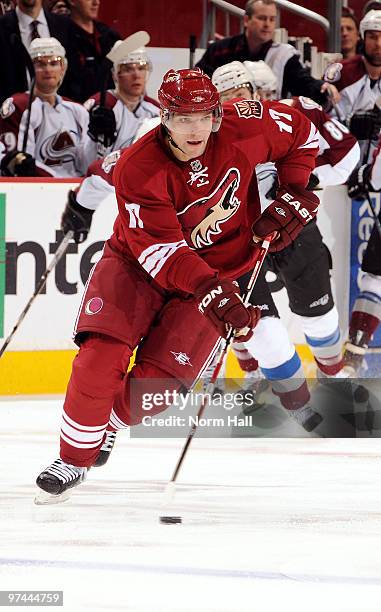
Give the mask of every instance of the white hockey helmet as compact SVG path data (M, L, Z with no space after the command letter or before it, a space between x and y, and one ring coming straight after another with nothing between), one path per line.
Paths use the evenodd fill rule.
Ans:
M122 64L133 64L146 65L149 72L153 71L152 70L152 63L147 53L146 47L142 47L130 52L119 58L117 62L114 62L114 71L117 71L119 66ZM115 42L111 52L114 51L125 41L119 40Z
M215 86L220 94L232 89L238 89L247 86L254 92L255 88L253 74L246 68L244 64L238 61L234 61L217 68L213 73L212 78L212 82Z
M62 45L56 38L50 37L44 38L35 38L31 43L29 47L29 53L32 59L35 59L41 57L54 56L58 57L62 59L66 59L66 53L65 49Z
M364 39L366 31L372 30L375 31L381 31L381 10L373 9L366 13L360 23L359 28L361 38Z
M252 73L254 81L254 85L256 89L259 89L266 93L272 94L271 93L275 94L278 86L277 79L274 73L268 64L267 64L262 60L258 61L244 61L245 67Z

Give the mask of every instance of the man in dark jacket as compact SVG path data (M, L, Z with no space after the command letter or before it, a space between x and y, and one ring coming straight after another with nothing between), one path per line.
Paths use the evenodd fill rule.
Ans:
M339 99L336 88L320 80L313 78L302 65L299 59L299 54L295 48L288 44L272 42L276 24L277 10L274 0L248 0L245 8L244 25L244 33L215 42L210 45L197 65L211 77L216 68L235 60L242 62L246 60L256 61L263 60L267 63L276 75L278 83L277 98L284 98L291 94L296 96L303 95L311 98L323 106L327 101L327 90L333 95L334 102Z
M72 61L69 42L70 38L69 30L72 24L68 18L46 12L42 9L42 0L17 0L16 9L9 11L0 18L0 52L1 56L0 69L0 103L16 92L22 92L28 89L30 81L27 70L26 63L28 56L27 48L29 48L32 39L39 37L54 37L59 40L66 50L69 62ZM68 80L65 79L60 89L61 95L69 95L66 86Z
M105 66L103 60L116 41L120 39L120 35L105 24L97 20L101 0L69 0L71 11L72 31L71 46L74 56L69 63L68 78L70 82L69 97L75 101L83 102L96 92L113 87L113 83L110 68Z

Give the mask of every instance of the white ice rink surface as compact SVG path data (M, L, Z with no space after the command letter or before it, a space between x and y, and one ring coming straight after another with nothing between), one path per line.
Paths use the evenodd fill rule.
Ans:
M0 590L64 590L64 610L118 610L142 612L364 612L381 611L381 440L369 439L255 439L196 439L186 459L171 514L182 515L183 525L159 525L163 490L177 460L183 440L130 440L127 433L120 434L108 465L91 471L88 480L61 506L34 506L35 476L57 456L60 402L56 400L4 401L0 403L0 455L1 477L0 512Z

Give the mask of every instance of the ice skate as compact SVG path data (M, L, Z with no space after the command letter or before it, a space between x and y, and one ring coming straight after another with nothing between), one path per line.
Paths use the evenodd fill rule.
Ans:
M320 424L323 420L323 417L319 413L315 411L308 405L307 405L295 410L289 410L287 411L290 416L295 419L295 421L303 427L303 429L309 433L314 431Z
M345 349L343 358L344 362L344 369L348 374L348 376L353 377L359 376L359 372L363 366L364 358L367 351L371 336L367 333L361 330L356 331L351 333L349 339L345 345Z
M41 489L35 497L35 503L38 505L59 503L64 501L69 498L73 488L78 485L86 479L88 468L84 467L79 467L66 463L60 459L57 459L40 474L36 481L37 486Z
M117 432L115 431L106 431L104 440L101 447L98 455L93 465L95 467L100 467L106 464L109 458L114 446Z

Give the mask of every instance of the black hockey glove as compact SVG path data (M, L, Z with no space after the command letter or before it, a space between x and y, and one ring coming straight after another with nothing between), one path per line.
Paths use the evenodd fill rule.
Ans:
M347 182L348 194L351 199L355 199L360 201L365 200L368 192L374 190L370 182L371 168L371 164L367 164L354 169L349 177Z
M311 191L315 191L313 190L318 189L319 182L320 182L318 177L316 174L312 173L311 173L308 184L307 183L306 190Z
M88 135L93 141L101 144L105 147L109 147L116 141L116 122L113 110L99 105L92 108L89 113Z
M349 125L350 132L359 140L378 140L381 127L381 111L377 108L360 113L356 113L351 117Z
M33 157L30 154L21 152L16 150L17 151L8 152L1 161L0 167L2 176L15 177L13 176L22 177L31 177L37 175L35 161Z
M74 240L77 244L85 241L89 232L94 211L81 206L76 200L76 195L74 191L70 190L68 194L68 200L61 219L61 228L65 235L70 231L74 231Z

